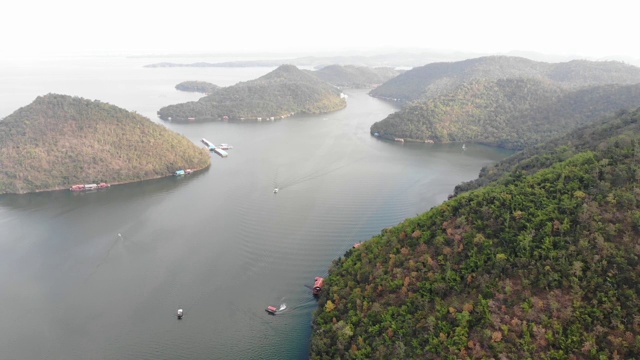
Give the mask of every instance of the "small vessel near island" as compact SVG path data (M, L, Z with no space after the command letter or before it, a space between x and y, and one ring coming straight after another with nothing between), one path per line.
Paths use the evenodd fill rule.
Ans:
M315 277L315 282L313 287L312 292L314 296L319 296L324 286L324 278L320 277Z
M72 191L87 191L91 190L104 189L110 187L110 184L106 183L100 183L98 184L79 184L71 186L69 190Z
M188 169L184 170L177 170L174 174L174 176L178 176L191 174L193 171L191 169Z
M264 310L271 315L275 315L277 311L277 308L274 306L269 306Z
M466 150L466 146L463 142L462 149L463 151Z

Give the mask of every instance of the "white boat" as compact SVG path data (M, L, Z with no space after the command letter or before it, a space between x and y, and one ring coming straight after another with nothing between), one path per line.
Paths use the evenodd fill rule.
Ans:
M177 317L178 319L182 319L183 315L183 309L178 309L177 313Z
M278 193L279 189L277 188L276 187L273 191L274 195L276 193Z

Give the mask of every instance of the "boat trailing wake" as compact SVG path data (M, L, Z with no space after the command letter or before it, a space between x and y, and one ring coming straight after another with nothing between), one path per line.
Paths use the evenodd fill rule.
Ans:
M317 179L318 178L323 177L342 169L349 166L363 158L359 158L339 166L334 166L334 165L318 169L308 174L295 178L282 181L278 184L277 177L278 173L276 169L276 179L274 183L275 188L281 189L291 187L298 184Z

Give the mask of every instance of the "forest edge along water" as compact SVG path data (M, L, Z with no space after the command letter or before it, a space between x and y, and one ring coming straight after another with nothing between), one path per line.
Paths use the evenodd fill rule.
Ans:
M349 104L342 111L314 116L296 116L274 122L178 124L160 121L154 114L163 106L197 99L200 95L176 91L174 86L182 81L195 79L225 86L255 78L269 72L271 68L143 68L143 59L103 58L36 64L20 69L0 67L4 80L0 87L4 100L0 112L2 118L42 94L52 92L102 100L146 116L202 146L201 138L233 144L233 154L225 159L213 154L210 167L187 176L176 176L110 187L108 191L86 192L61 191L0 197L0 268L0 302L7 311L0 327L0 347L5 358L116 359L162 358L217 359L300 359L308 356L312 314L318 304L309 288L317 277L325 277L332 261L354 246L387 228L443 202L458 183L476 178L481 167L505 158L511 152L468 143L464 152L459 144L404 144L379 140L369 134L370 125L398 109L393 105L368 96L366 90L345 90ZM274 317L264 310L268 305L277 309ZM178 308L183 310L182 320L176 321Z

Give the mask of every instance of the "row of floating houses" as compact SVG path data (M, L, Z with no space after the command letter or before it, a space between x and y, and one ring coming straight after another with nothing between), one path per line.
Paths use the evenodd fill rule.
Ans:
M79 184L71 186L68 190L76 192L104 189L110 187L110 184L104 182L97 184ZM212 143L204 138L200 140L207 146L209 150L216 153L222 157L228 157L228 153L225 151L233 147L227 144L222 144L217 146ZM179 169L172 174L175 176L180 176L192 174L193 170L189 169Z
M282 115L275 116L255 117L246 117L232 118L226 115L218 118L210 117L206 116L198 117L199 121L203 120L210 121L208 120L229 121L231 120L236 121L256 121L260 122L264 120L265 121L273 121L287 118L296 114L292 112ZM183 121L185 120L189 122L195 122L197 117L178 117L174 119L170 116L166 119L169 121L177 120L175 121Z
M72 191L86 191L104 189L110 187L110 184L106 183L102 182L104 183L94 184L80 184L71 186L69 190Z

